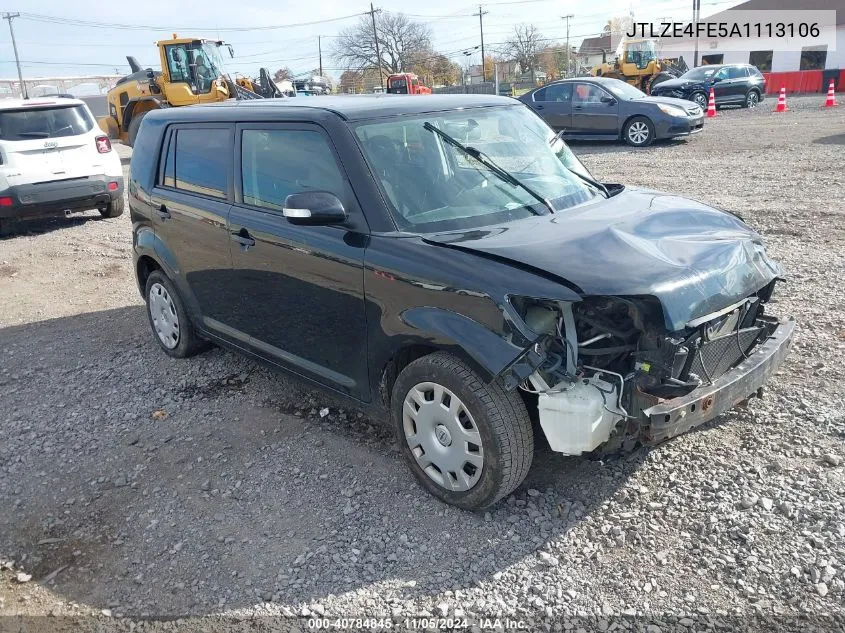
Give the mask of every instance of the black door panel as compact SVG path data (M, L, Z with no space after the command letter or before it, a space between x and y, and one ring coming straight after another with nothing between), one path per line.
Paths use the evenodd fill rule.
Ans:
M151 198L155 231L160 236L159 247L168 249L169 253L158 253L165 259L173 258L177 284L186 296L198 324L225 323L230 319L229 306L220 297L219 289L231 276L231 258L229 252L228 214L231 207L231 184L232 126L199 127L171 129L159 186L154 188Z
M239 295L231 325L243 342L265 358L298 373L363 400L369 400L366 327L364 302L363 269L366 238L351 221L349 226L305 226L291 224L281 213L288 194L309 190L331 191L341 199L349 214L360 220L360 212L327 138L316 126L286 126L282 124L253 124L240 127L237 160L238 199L231 211L227 241L233 263L234 285Z

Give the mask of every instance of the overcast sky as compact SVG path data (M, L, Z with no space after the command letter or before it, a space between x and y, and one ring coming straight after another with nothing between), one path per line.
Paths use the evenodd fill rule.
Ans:
M127 3L89 0L40 0L17 7L10 6L5 9L24 14L13 23L25 78L127 73L126 55L133 55L145 66L160 67L154 42L176 32L181 36L219 38L234 44L235 58L228 66L229 71L255 75L263 65L272 71L287 65L296 73L306 73L318 66L317 35L323 35L323 73L337 78L341 71L331 57L332 36L356 21L356 15L370 8L360 0L322 0L310 3L288 0L149 0L127 11ZM565 40L567 24L560 16L573 13L570 23L570 41L575 46L585 37L597 35L608 18L633 11L636 21L658 21L666 17L679 21L691 19L692 0L595 0L589 3L554 0L501 0L483 4L485 46L492 51L508 37L517 23L533 23L547 39ZM374 3L377 9L404 13L431 26L434 48L464 65L468 60L461 52L480 44L477 4L462 4L463 0L386 0ZM6 20L0 23L0 78L16 78L14 58ZM702 17L736 5L739 0L702 0ZM72 22L78 21L132 25L136 28L96 27ZM282 28L265 28L318 21L323 23ZM477 53L469 60L477 64L481 55Z

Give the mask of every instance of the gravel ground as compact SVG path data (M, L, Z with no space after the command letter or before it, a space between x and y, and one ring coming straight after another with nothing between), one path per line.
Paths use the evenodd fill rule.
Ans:
M62 618L0 618L0 630L12 625L29 629L223 630L236 619L251 630L281 630L308 622L258 616L456 617L479 630L516 622L531 630L677 630L740 629L845 630L845 389L845 302L841 291L845 270L845 109L822 110L820 97L791 98L789 114L773 115L770 100L755 111L723 110L698 137L638 151L617 145L576 144L572 147L601 179L672 191L740 212L761 233L788 273L772 309L799 321L793 350L764 397L676 440L611 461L564 457L541 450L524 486L488 513L472 514L446 507L421 491L402 461L386 425L219 348L189 361L171 360L159 351L151 336L131 271L130 217L102 221L97 214L30 224L28 231L0 243L0 614ZM194 616L176 623L137 622L141 616Z

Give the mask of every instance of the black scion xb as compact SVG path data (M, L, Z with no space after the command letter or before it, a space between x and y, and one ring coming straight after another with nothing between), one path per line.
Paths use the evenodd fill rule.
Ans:
M769 315L769 301L782 272L766 254L761 237L734 214L670 194L598 182L574 156L557 134L520 102L501 96L383 96L258 101L160 110L145 117L133 151L129 193L136 275L156 343L170 356L184 359L217 343L351 399L354 404L391 421L406 459L422 486L445 502L472 509L489 506L519 487L533 460L535 427L555 451L571 455L663 441L715 417L758 392L783 361L793 333L793 321Z

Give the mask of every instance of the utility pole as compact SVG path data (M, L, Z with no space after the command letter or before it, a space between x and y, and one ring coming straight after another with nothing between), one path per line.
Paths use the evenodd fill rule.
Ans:
M569 37L570 29L570 19L575 17L573 14L569 14L561 17L566 21L566 69L565 76L568 77L570 69L570 55L571 53Z
M369 12L364 12L370 14L372 19L373 31L377 60L379 78L382 91L384 90L384 82L382 72L382 59L381 61L375 17L376 12L381 10L375 10L371 1L370 6L371 8Z
M28 98L27 88L23 79L20 62L13 29L12 19L20 16L20 13L9 13L7 12L2 14L2 17L8 21L15 58L19 79L21 94L24 99Z
M482 83L486 81L485 63L484 46L483 23L483 15L487 14L487 11L482 11L482 5L478 4L478 13L472 15L477 15L479 18L480 31L481 43L481 65Z
M693 0L693 22L696 34L695 39L694 59L693 68L698 67L698 30L697 28L700 15L700 0Z
M321 78L323 75L322 59L321 46L321 37L322 36L318 35L318 45L319 67L319 74Z

